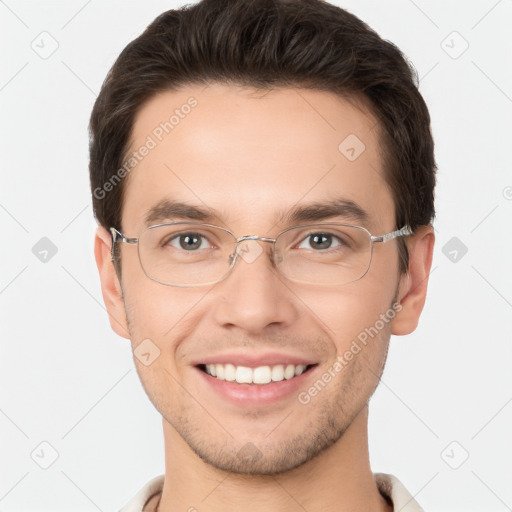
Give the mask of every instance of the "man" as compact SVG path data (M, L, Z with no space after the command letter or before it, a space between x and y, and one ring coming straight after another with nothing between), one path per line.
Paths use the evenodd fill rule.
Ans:
M195 5L162 14L122 52L105 81L91 116L90 169L94 208L99 225L94 247L104 299L114 331L131 341L136 367L147 395L162 415L165 446L165 474L150 481L122 511L270 511L417 511L421 508L394 475L371 473L368 452L368 403L383 371L391 334L404 335L415 330L425 300L434 240L433 232L435 165L429 115L409 67L399 50L348 12L320 0L204 0Z

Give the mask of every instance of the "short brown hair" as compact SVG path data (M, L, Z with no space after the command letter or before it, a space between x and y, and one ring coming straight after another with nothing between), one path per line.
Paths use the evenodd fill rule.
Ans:
M434 217L435 157L428 109L419 91L417 74L397 46L382 38L356 16L323 0L203 0L196 4L165 12L156 18L140 36L126 46L108 73L93 109L90 121L90 178L94 213L99 225L121 229L124 179L110 187L107 198L103 188L123 165L129 146L135 118L143 103L159 92L191 84L225 83L266 89L289 86L333 92L345 96L364 96L378 120L384 149L385 179L393 193L396 227L428 225ZM408 269L408 253L403 239L399 239L400 272ZM116 269L120 272L120 266L115 258Z

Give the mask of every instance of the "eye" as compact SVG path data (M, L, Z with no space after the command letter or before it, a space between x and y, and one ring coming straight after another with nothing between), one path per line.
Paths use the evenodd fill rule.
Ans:
M311 233L302 241L298 248L314 249L323 250L328 249L342 245L341 240L336 236L330 233ZM308 243L308 246L303 245Z
M179 234L172 237L167 240L164 245L170 245L178 249L182 249L188 251L194 251L198 249L205 249L211 247L206 237L198 233L189 232Z

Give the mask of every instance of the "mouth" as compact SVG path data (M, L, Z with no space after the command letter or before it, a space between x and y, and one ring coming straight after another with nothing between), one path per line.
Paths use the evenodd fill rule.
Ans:
M263 386L268 385L272 383L292 380L312 370L318 364L283 364L259 366L255 367L243 366L238 366L230 363L218 364L202 364L196 365L199 370L212 377L218 380L240 384Z

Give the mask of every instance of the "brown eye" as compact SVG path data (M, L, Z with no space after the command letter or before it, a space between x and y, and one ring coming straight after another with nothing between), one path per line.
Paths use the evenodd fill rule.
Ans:
M332 234L328 233L312 233L305 238L299 246L299 248L313 249L318 250L322 250L329 249L341 245L339 238ZM302 244L306 244L305 246Z
M173 237L165 243L176 248L181 249L188 251L194 251L198 249L205 248L209 247L207 240L204 236L198 233L183 233ZM176 241L180 245L178 246L176 245Z

